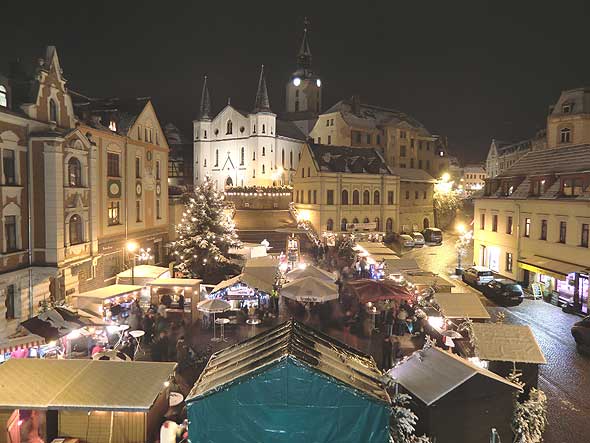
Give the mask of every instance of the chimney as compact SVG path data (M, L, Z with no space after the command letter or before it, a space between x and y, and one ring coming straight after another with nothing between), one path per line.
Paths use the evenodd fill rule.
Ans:
M353 95L351 100L352 102L352 113L358 116L360 116L360 96L358 95Z

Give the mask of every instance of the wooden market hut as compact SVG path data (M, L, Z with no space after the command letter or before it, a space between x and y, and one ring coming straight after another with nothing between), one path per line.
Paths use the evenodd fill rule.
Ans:
M337 441L341 443L385 443L389 442L390 399L381 380L382 375L372 358L328 336L301 323L291 320L235 345L229 347L213 355L188 397L189 436L192 442L205 441L212 443L287 442L292 443Z
M421 292L430 288L434 288L435 292L450 293L455 286L455 285L446 279L430 272L409 270L403 273L403 275L407 282L412 283L417 291Z
M76 294L73 298L73 304L75 308L85 311L95 316L104 317L108 308L134 299L139 300L143 286L138 285L117 284L107 286L83 293Z
M546 364L546 359L529 325L519 325L492 323L473 323L472 330L475 346L471 345L469 340L456 340L457 348L460 354L468 358L477 358L485 364L489 370L503 377L507 376L516 369L520 374L520 380L525 383L525 391L538 386L539 365Z
M438 305L443 316L448 319L469 319L477 321L483 321L491 319L490 315L476 293L434 293L434 300Z
M159 278L147 283L150 293L150 300L153 305L159 305L161 298L164 294L168 294L173 298L181 294L184 296L186 306L190 306L191 317L191 321L195 321L199 317L197 307L197 305L200 300L200 287L202 280L198 279L176 278ZM185 314L179 311L181 317Z
M0 423L7 432L0 432L0 443L8 443L15 440L14 436L25 433L27 438L40 437L45 442L60 437L67 437L90 443L101 443L105 441L135 443L153 442L157 440L160 427L168 407L168 390L165 385L174 372L176 363L133 362L77 360L11 359L0 366Z
M519 390L518 386L490 371L482 368L467 360L435 347L429 347L415 352L396 367L392 368L389 373L400 386L402 391L412 395L411 408L418 417L416 435L425 434L438 443L469 443L489 441L491 428L496 428L502 441L512 441L513 437L510 425L513 409L514 396Z

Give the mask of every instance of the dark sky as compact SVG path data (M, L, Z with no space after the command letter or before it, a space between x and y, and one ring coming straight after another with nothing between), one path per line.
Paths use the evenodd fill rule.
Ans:
M423 122L431 132L448 135L452 148L462 160L483 160L492 138L509 139L526 138L544 126L547 109L564 89L590 85L590 8L581 1L544 2L540 1L485 2L435 1L297 1L156 1L133 2L123 0L104 2L42 2L8 2L0 16L0 71L14 58L36 59L47 44L56 45L69 87L92 96L151 96L162 123L172 121L188 132L196 115L204 73L208 75L214 108L219 110L230 96L234 105L249 110L253 104L260 64L265 63L272 109L279 113L284 105L284 84L295 63L295 56L301 37L303 16L310 18L310 39L314 67L324 81L324 108L354 93L361 95L362 101L403 110Z

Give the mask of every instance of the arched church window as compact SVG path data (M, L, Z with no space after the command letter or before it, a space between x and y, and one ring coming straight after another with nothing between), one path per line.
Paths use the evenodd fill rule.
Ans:
M83 223L81 218L77 213L70 218L69 227L70 245L73 245L83 243L84 239L83 238Z
M219 152L217 149L215 152L215 165L213 166L218 167L219 165Z
M52 99L50 99L49 102L49 120L55 122L57 122L58 116L57 106L56 102Z
M226 134L232 134L233 129L233 125L231 120L228 120L227 123L227 129Z
M70 187L81 187L81 166L80 161L76 157L72 157L68 162L68 183Z
M245 148L243 147L241 147L240 156L240 165L242 165L243 166L245 162Z

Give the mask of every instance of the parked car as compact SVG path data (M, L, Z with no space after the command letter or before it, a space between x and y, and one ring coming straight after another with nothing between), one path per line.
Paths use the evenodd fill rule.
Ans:
M524 292L521 286L517 282L507 279L495 279L484 286L482 291L486 297L490 298L501 304L506 304L519 305L524 299Z
M482 286L490 282L494 279L493 273L491 269L481 266L472 266L464 271L462 275L462 281L474 286Z
M571 329L571 333L576 343L578 351L586 354L590 354L590 316L586 316L581 320L577 322L573 325Z
M440 229L436 228L425 228L422 233L424 237L426 243L441 244L442 244L443 238L442 232Z
M425 240L423 235L419 232L413 232L412 231L411 236L414 241L414 246L417 247L421 247L425 245Z
M393 237L393 241L402 247L409 248L413 248L415 245L414 240L410 235L406 234L399 234L395 233Z

